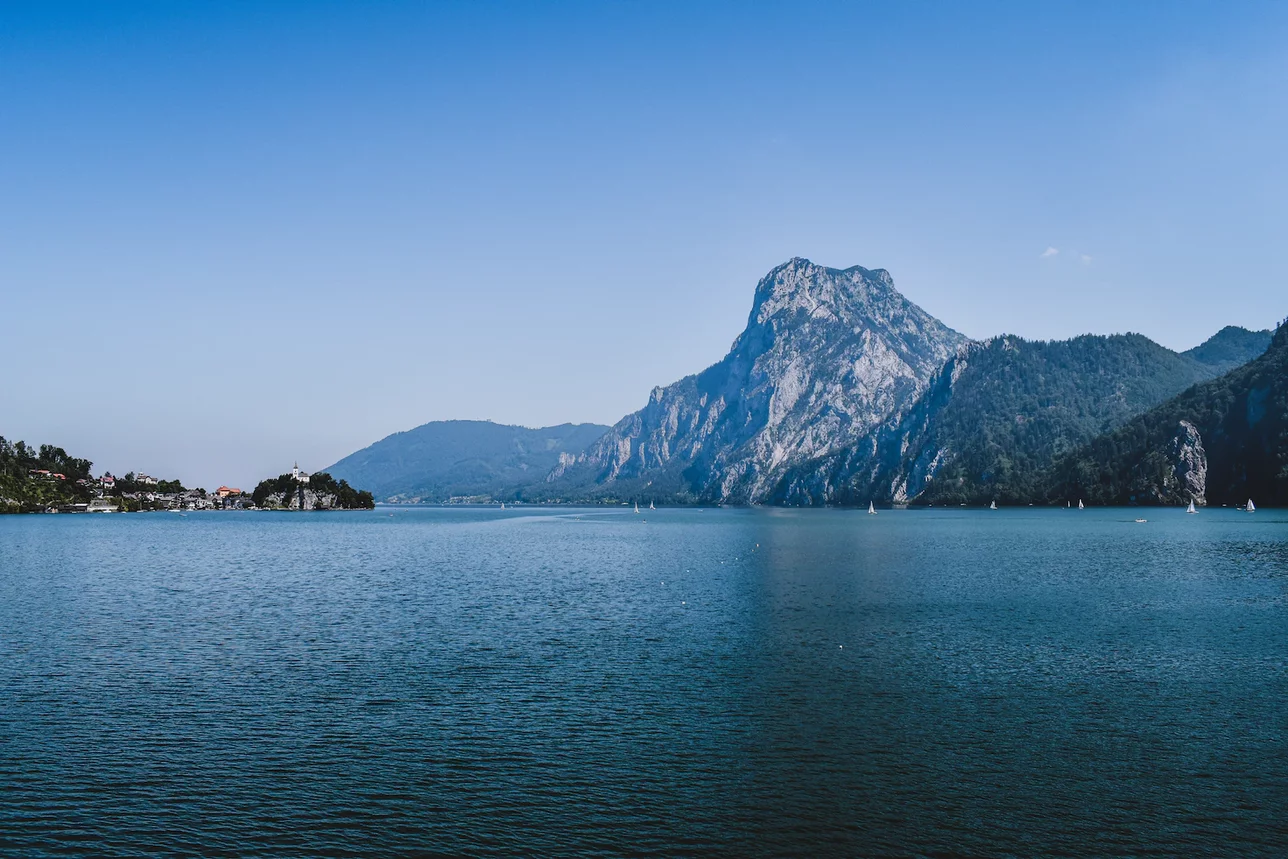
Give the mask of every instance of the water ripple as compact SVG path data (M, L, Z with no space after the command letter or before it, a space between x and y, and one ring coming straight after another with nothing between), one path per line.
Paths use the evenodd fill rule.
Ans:
M1148 528L1124 525L1120 511L906 512L873 517L842 511L515 511L449 510L380 513L0 518L0 855L121 857L145 855L246 857L820 855L1283 855L1288 849L1288 636L1288 518L1276 512L1151 515Z

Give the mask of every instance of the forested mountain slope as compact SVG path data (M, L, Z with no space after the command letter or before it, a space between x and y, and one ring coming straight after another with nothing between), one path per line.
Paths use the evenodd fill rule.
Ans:
M1224 376L1198 385L1060 460L1051 479L1050 497L1082 497L1096 504L1184 504L1192 499L1201 504L1244 504L1249 497L1264 505L1288 505L1288 327L1286 323L1275 332L1271 346L1262 356Z
M1271 343L1274 331L1268 330L1252 331L1238 326L1227 326L1200 345L1184 352L1182 354L1210 367L1219 375L1241 366L1262 355Z
M772 499L789 504L903 502L948 504L1019 503L1045 496L1048 468L1060 457L1217 372L1212 366L1171 351L1139 334L1105 336L1086 335L1066 341L1030 341L1008 335L962 348L944 367L928 390L910 410L842 453L806 464L786 475Z

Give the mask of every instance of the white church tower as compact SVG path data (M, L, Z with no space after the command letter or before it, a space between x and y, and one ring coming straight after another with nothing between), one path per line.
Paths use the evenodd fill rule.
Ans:
M295 462L292 472L292 478L300 483L307 484L309 481L309 474L301 472L298 466L298 462Z

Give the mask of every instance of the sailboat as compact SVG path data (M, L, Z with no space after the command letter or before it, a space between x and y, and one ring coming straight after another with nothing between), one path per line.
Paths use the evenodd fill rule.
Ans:
M991 501L989 509L992 510L996 510L998 509L995 501Z
M654 510L656 509L654 505L653 501L650 501L649 508L649 510Z
M1256 508L1252 500L1248 499L1246 507L1246 512L1255 512Z
M501 510L506 510L504 502L501 502L500 507Z
M1082 500L1080 498L1078 507L1079 511L1084 509L1084 505Z
M1196 514L1197 512L1195 504L1193 500L1191 500L1186 511L1187 514Z
M640 512L637 501L634 505L634 513L637 514Z
M868 511L869 515L876 515L877 511L875 509L874 504L871 500L869 504L869 509Z

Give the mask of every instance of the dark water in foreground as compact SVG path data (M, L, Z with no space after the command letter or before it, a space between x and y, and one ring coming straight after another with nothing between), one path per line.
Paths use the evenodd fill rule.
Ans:
M512 511L401 510L366 513L0 517L0 855L14 856L804 855L1286 855L1288 847L1288 513L1150 511L1141 526L1130 511L907 511L878 515L833 511Z

